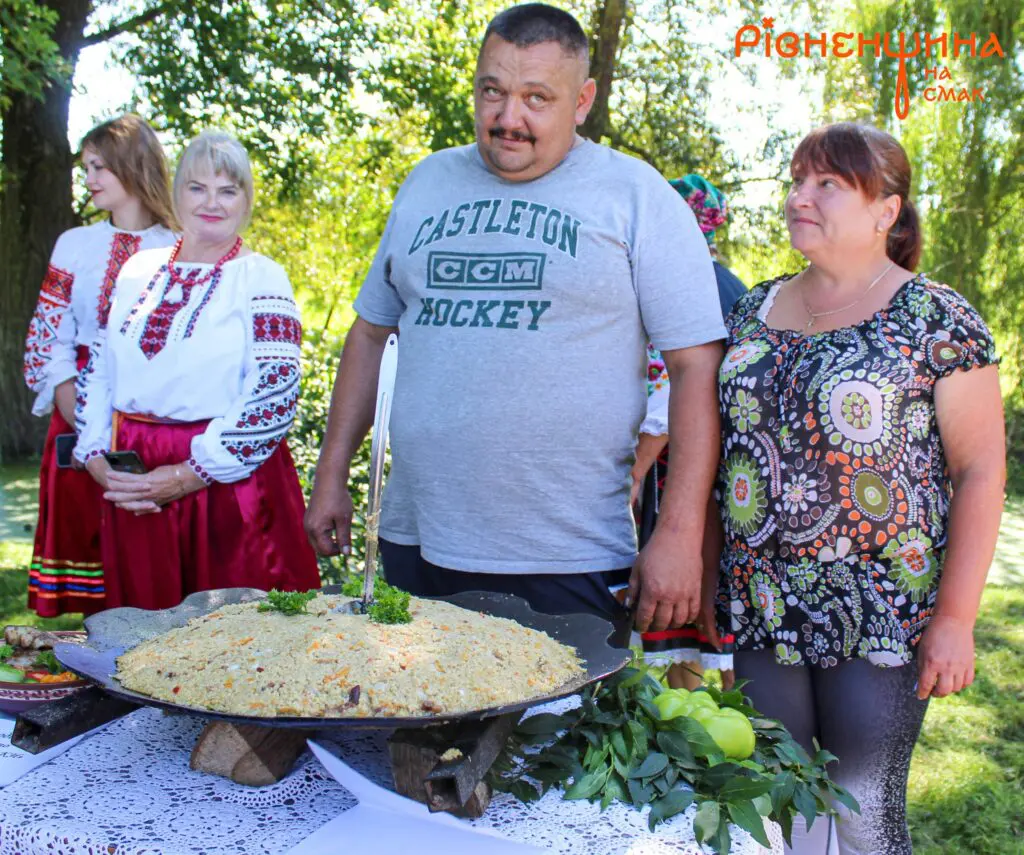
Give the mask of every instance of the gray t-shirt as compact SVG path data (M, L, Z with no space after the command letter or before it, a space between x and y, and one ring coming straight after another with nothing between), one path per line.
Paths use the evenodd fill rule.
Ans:
M489 172L475 145L440 151L420 162L399 190L375 258L354 308L369 323L400 328L399 365L391 423L392 466L382 505L381 537L402 545L420 545L425 560L455 570L501 573L575 573L630 567L635 557L635 535L628 497L637 430L646 410L646 339L664 352L725 338L710 255L691 210L671 186L648 164L584 140L552 171L530 182L508 182Z

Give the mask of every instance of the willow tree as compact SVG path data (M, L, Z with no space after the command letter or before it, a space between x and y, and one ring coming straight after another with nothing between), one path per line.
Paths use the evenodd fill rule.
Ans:
M1006 405L1011 477L1018 488L1024 486L1024 305L1024 47L1020 41L1024 28L1024 1L1006 0L980 4L963 0L905 0L899 3L849 6L833 10L834 19L867 33L927 33L936 39L946 33L946 57L935 47L931 56L919 56L906 60L910 99L910 114L901 122L893 109L900 63L898 57L865 55L859 62L832 60L826 90L831 97L827 119L853 118L870 120L898 135L909 153L914 171L914 192L919 204L925 241L921 269L961 291L981 312L997 336ZM954 57L953 33L968 39L976 33L975 49L966 48ZM954 94L983 92L983 99L943 100L939 86ZM980 48L994 34L1001 50L982 57Z
M37 448L41 425L29 416L29 398L21 377L21 356L25 333L52 247L59 233L74 224L71 185L72 152L68 140L70 82L81 50L130 33L135 37L118 55L139 82L139 94L156 123L185 138L207 121L229 124L258 156L285 173L302 167L296 160L302 135L320 136L329 122L354 116L349 105L353 45L363 39L362 12L349 0L295 0L289 4L258 0L219 4L181 0L144 0L119 17L126 4L85 0L5 0L0 8L3 72L0 82L0 165L4 182L0 188L0 396L6 407L0 427L0 460Z

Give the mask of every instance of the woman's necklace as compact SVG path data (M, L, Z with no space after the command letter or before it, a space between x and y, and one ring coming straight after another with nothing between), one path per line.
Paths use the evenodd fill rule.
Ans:
M809 332L811 328L818 319L840 313L852 308L861 302L881 279L895 266L895 262L891 262L866 288L857 299L846 305L835 309L819 312L813 312L804 295L802 290L800 290L800 298L805 311L808 316L808 320L805 326L805 332Z
M219 273L224 264L237 256L243 245L242 237L238 237L230 250L215 263L212 268L203 275L187 281L181 277L175 268L183 239L179 238L175 245L169 258L167 267L168 271L170 289L179 284L184 287L187 283L192 286L203 284Z

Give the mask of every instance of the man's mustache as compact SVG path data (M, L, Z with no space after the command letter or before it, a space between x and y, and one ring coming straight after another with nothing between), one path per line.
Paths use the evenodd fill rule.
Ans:
M536 143L536 138L529 134L517 131L511 131L499 126L495 126L489 130L489 136L493 139L499 137L515 141L524 141L530 143Z

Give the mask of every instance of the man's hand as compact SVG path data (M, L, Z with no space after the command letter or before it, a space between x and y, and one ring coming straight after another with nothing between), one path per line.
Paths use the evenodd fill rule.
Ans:
M637 605L636 626L639 631L658 631L692 622L698 617L701 603L701 585L704 566L703 545L712 483L717 466L720 446L716 371L722 359L721 343L714 343L662 352L671 379L669 405L670 454L668 472L656 527L650 540L637 558L630 581L630 600Z
M339 478L317 478L304 518L304 526L308 540L318 554L324 556L350 553L351 526L353 514L353 503L347 487L347 476Z
M695 549L692 554L680 554L677 543L661 538L657 528L650 540L638 556L633 568L629 585L629 602L637 604L635 625L639 632L656 631L679 627L696 619L700 613L701 585L703 566L700 551Z
M333 391L327 426L321 446L313 491L304 519L304 527L309 541L318 554L325 556L349 553L353 504L347 488L350 463L373 423L380 364L388 337L398 329L374 325L357 316L346 338Z

